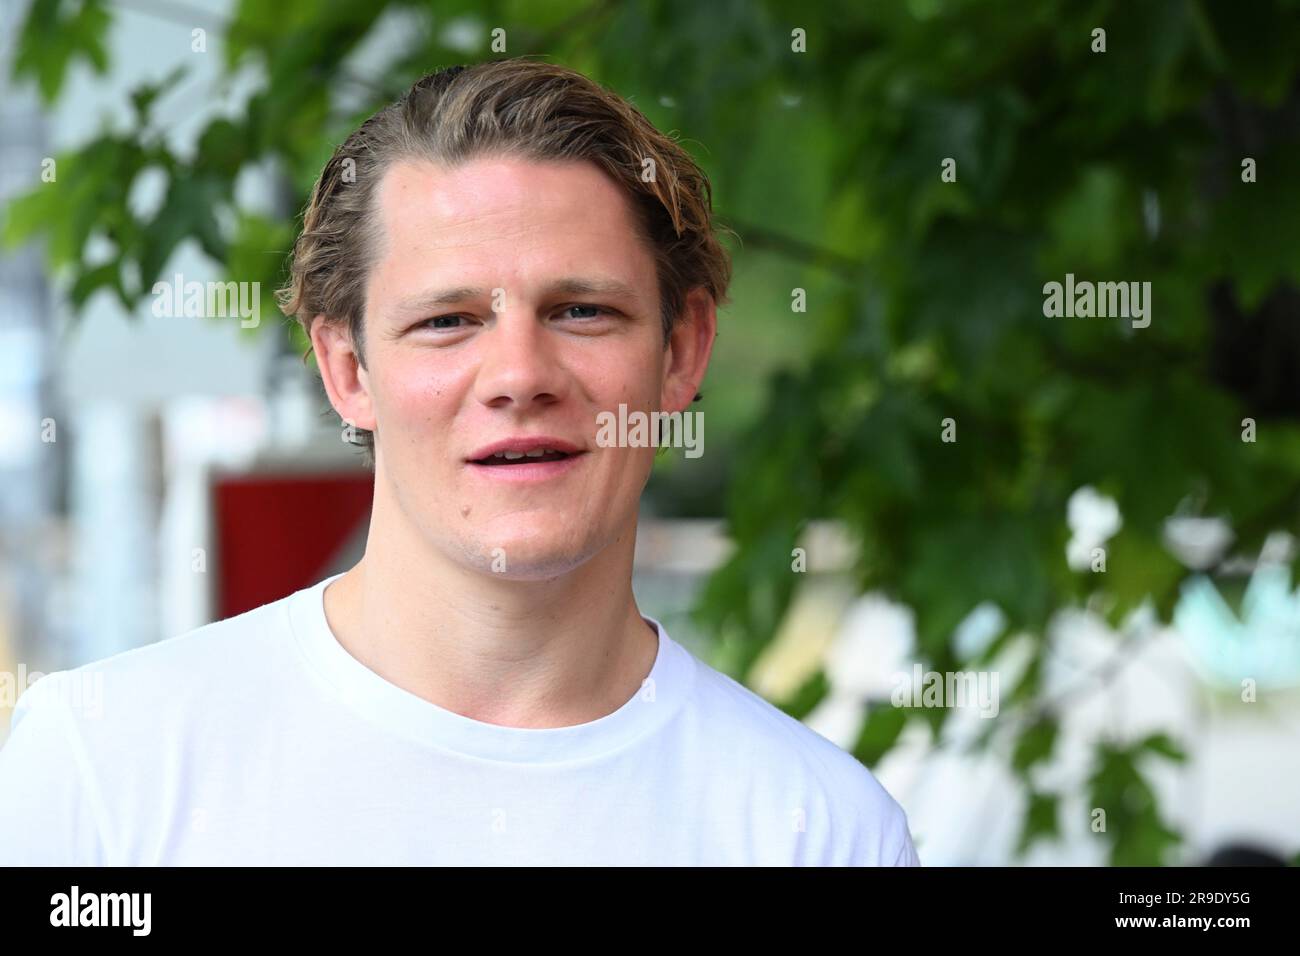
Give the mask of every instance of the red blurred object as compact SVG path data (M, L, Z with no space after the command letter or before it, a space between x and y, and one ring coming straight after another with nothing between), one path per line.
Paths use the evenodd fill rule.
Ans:
M268 473L215 476L212 496L218 572L214 607L221 620L286 596L335 572L340 555L368 525L373 493L373 474L352 471L325 473Z

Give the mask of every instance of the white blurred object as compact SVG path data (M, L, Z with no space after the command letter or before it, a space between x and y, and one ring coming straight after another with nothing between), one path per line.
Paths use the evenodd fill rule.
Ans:
M76 621L70 667L98 660L157 640L154 584L158 557L154 544L156 489L159 477L158 432L149 418L128 402L91 402L75 409L65 426L72 454L69 496L73 536L73 570Z
M1116 501L1112 498L1102 495L1091 486L1083 486L1074 492L1069 500L1067 508L1067 522L1072 534L1066 548L1068 565L1074 570L1089 570L1093 559L1093 551L1100 547L1122 527L1122 518Z
M1240 689L1244 680L1253 680L1257 687L1287 688L1300 686L1300 589L1292 591L1289 568L1284 564L1261 563L1249 580L1242 602L1242 614L1238 618L1210 578L1198 574L1184 584L1172 623L1187 645L1194 666L1206 682L1222 688Z
M983 653L1002 631L1006 625L1006 617L1000 608L991 601L984 601L971 611L958 626L953 635L953 648L958 660L964 661L969 660Z
M317 397L311 386L310 371L305 369L293 356L285 356L274 364L274 378L268 405L271 447L282 452L300 451L308 446L317 423Z
M1186 566L1195 570L1204 570L1216 565L1236 537L1225 520L1212 517L1174 516L1166 519L1163 530L1163 540L1166 548Z
M856 599L844 614L840 625L824 656L825 675L830 686L826 697L804 718L804 723L844 749L852 750L862 726L869 700L888 700L896 681L896 675L910 666L915 646L914 613L906 606L892 602L878 594L870 593Z
M43 414L39 406L39 375L43 365L44 347L40 333L36 328L0 328L0 468L16 468L32 465L42 447ZM18 313L21 300L0 288L0 314L7 318Z
M863 595L851 606L826 654L826 674L834 693L842 693L860 698L887 697L894 687L896 674L910 665L915 645L915 617L911 609L875 594Z

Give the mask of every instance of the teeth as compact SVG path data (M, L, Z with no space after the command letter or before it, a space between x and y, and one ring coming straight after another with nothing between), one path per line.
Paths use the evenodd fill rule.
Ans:
M495 453L490 457L496 460L516 461L525 458L537 458L545 455L557 453L554 449L546 448L537 448L526 452L512 451L507 451Z

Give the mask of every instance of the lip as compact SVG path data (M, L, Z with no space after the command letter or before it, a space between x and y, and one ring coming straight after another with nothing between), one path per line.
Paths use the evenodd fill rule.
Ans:
M492 455L507 452L525 452L538 448L545 448L573 455L581 454L585 450L559 437L539 435L541 436L514 436L482 447L472 453L465 460L470 464ZM561 464L562 462L549 462L544 464ZM486 467L502 467L500 466L482 466Z
M484 465L471 461L465 466L484 479L509 483L532 483L548 481L564 475L586 460L586 452L578 452L567 458L553 461L520 463L509 465Z

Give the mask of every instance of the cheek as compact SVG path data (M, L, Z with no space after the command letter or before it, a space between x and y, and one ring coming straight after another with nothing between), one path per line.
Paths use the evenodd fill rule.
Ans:
M456 373L418 355L393 355L386 364L377 392L376 403L380 420L391 419L389 423L403 429L416 430L434 425L444 417L455 389Z
M664 370L665 366L663 353L638 342L634 347L611 351L586 368L586 381L593 383L593 392L601 408L616 408L619 403L625 403L631 408L657 408L662 396Z

